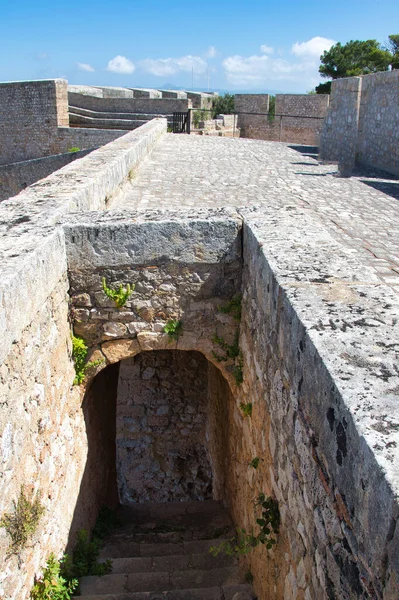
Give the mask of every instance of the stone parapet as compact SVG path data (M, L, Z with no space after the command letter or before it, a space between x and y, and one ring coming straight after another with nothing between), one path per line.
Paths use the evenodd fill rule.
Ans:
M68 93L69 105L98 112L133 113L170 114L174 112L182 112L187 111L191 104L187 97L183 98L181 96L156 98L101 98L80 94Z
M52 174L48 178L0 204L1 234L0 248L3 273L0 294L3 311L0 318L0 334L2 341L0 353L0 362L4 359L11 345L19 336L43 302L41 293L50 294L52 283L45 283L55 269L54 282L59 280L59 270L65 263L61 256L63 245L63 233L59 230L53 232L54 225L69 212L84 212L90 210L103 210L111 202L114 195L166 130L166 120L160 119L149 123L118 140L97 150ZM54 263L54 269L42 267L48 261L44 258L47 254ZM33 291L38 286L38 293Z
M91 148L93 149L82 150L74 152L68 152L51 156L8 164L6 165L0 165L0 201L16 195L24 189L37 181L46 177L55 171L98 148Z
M397 98L399 93L399 72L395 70L370 74L365 76L340 79L332 81L331 102L321 137L320 152L321 159L327 162L338 162L349 174L356 161L362 164L385 170L395 175L399 175L399 115Z
M395 456L399 442L397 397L399 380L396 366L396 351L386 343L392 334L391 323L399 317L398 297L389 287L378 284L374 271L356 262L306 210L292 208L269 211L249 209L240 210L244 220L244 257L243 304L244 326L240 343L249 359L244 384L246 392L259 388L259 401L252 408L252 425L246 437L250 455L260 451L263 427L269 432L266 436L272 473L267 491L278 498L283 522L296 524L288 534L292 564L278 567L279 577L272 583L282 588L274 597L299 597L322 598L332 593L337 598L351 597L394 598L399 590L397 557L399 550L399 532L394 526L398 513L399 466ZM260 553L250 558L252 573L261 572L266 556ZM243 485L236 492L236 497L251 497L256 491ZM271 582L257 583L259 597L267 597ZM238 502L232 511L238 520L244 505Z
M279 141L311 145L318 145L320 133L330 97L301 94L277 94L275 102L275 115L268 117L269 107L269 94L235 94L235 109L238 113L238 125L241 130L241 137L256 139L262 139L270 141Z
M359 111L362 83L362 77L355 77L351 78L339 79L332 83L330 107L325 120L321 136L320 145L320 158L325 161L338 162L341 166L346 165L350 170L354 166L357 142L357 137L359 118Z
M163 100L164 99L187 99L187 94L185 91L177 90L158 90L161 92Z
M146 88L129 88L133 93L133 97L136 98L162 98L162 94L159 90Z
M382 169L399 176L399 70L388 72L382 72L362 77L362 90L359 111L359 124L356 154L357 159L360 163Z
M59 151L57 143L57 128L69 125L67 94L67 81L60 79L50 80L0 83L0 164L32 159L48 155L55 154Z

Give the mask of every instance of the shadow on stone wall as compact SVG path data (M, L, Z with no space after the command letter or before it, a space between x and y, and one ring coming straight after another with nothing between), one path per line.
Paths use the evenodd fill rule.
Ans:
M119 369L119 362L107 367L95 377L85 395L82 404L87 436L87 456L85 468L80 487L68 540L67 551L75 544L77 531L83 528L89 530L94 526L100 508L104 505L114 508L118 503L116 479L116 453L115 446L116 424L116 400Z

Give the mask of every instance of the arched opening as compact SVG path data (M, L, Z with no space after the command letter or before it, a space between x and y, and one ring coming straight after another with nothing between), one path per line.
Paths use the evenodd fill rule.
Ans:
M82 405L85 418L87 441L87 459L71 531L71 541L79 528L92 528L101 505L111 506L150 502L170 502L212 499L225 500L225 481L229 466L228 432L229 428L229 403L232 397L228 383L219 370L198 351L171 350L149 350L107 366L95 376L87 390Z

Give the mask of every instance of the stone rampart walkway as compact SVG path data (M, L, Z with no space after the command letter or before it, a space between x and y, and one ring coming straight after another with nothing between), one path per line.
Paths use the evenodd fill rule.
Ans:
M361 260L375 269L379 278L399 292L399 180L381 179L381 174L365 171L347 179L336 177L336 166L319 164L311 147L253 140L203 137L167 134L151 155L142 164L123 195L111 209L170 209L229 206L234 207L263 206L266 214L281 206L296 206L312 212L323 228L327 230Z

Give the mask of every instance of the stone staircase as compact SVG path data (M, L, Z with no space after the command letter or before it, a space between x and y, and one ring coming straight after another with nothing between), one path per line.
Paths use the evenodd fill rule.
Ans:
M152 504L140 504L133 507L121 507L117 513L118 527L105 539L101 559L111 558L113 562L112 573L101 577L93 576L81 578L79 590L81 595L76 600L255 600L251 585L244 583L239 574L237 559L220 554L216 559L209 552L209 548L234 534L233 524L225 509L215 501Z
M70 127L92 127L98 129L105 129L132 130L155 118L166 117L170 123L174 115L155 114L149 113L121 113L93 111L69 105L69 121Z

